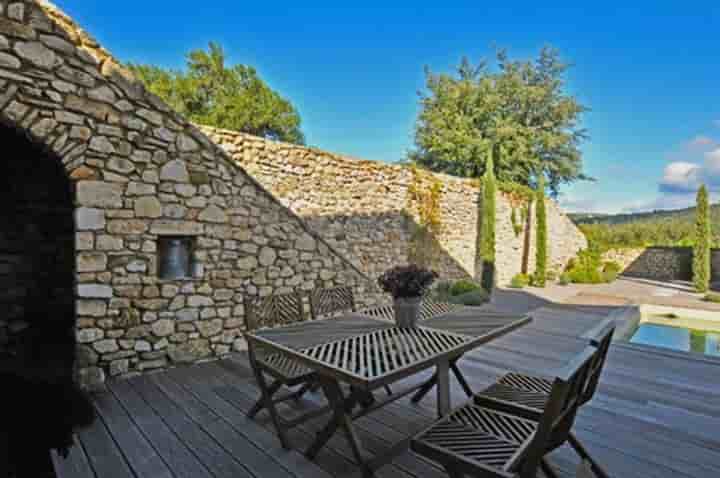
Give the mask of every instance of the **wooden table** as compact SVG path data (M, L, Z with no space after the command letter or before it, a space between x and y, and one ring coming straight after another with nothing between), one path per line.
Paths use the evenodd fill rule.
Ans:
M414 392L425 394L436 384L438 416L443 416L451 411L449 372L464 353L529 323L531 318L479 312L471 308L464 308L422 322L416 328L398 328L391 322L374 319L359 313L352 313L337 318L306 322L281 328L260 330L246 336L257 350L263 349L265 354L277 354L316 371L321 385L332 410L332 417L305 454L312 459L340 427L344 429L355 457L365 476L372 476L374 471L407 449L409 437L379 456L369 459L353 427L353 421L389 403ZM433 367L437 370L431 381L396 391L382 400L367 400L373 391ZM344 392L340 383L350 385L350 392Z

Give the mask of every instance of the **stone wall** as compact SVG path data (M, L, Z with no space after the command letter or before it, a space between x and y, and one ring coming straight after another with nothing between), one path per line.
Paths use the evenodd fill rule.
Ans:
M408 199L408 190L417 178L409 167L351 158L312 148L269 141L246 134L206 127L200 127L210 138L225 149L238 163L285 204L303 218L313 229L347 257L368 276L375 277L391 266L406 261L411 244L412 224L417 220L412 203ZM436 180L442 185L441 206L442 231L437 235L436 269L446 278L476 278L477 204L477 186L473 181L440 174L421 174L420 185L426 188ZM516 235L511 219L513 204L508 195L500 194L497 203L497 257L498 283L505 286L517 272L534 269L534 224L532 220L526 224L527 231ZM587 243L583 235L553 201L548 200L549 265L558 270Z
M101 383L107 375L119 376L222 355L243 344L239 337L244 329L243 296L262 295L346 284L355 287L361 303L376 300L376 295L361 272L339 254L193 126L152 95L88 35L56 8L45 2L0 0L0 124L23 132L57 159L72 182L76 254L74 289L78 349L77 378L87 387ZM164 236L183 236L194 242L192 278L162 281L157 274L158 240Z
M604 254L603 259L617 262L622 266L623 274L627 276L657 280L692 280L692 260L693 252L691 247L649 247L647 248L633 248L613 249L608 251ZM711 249L711 282L720 282L720 249Z
M690 280L692 276L692 249L688 247L648 247L648 248L614 249L605 253L602 259L617 262L622 266L622 274L626 276L663 281L668 280Z

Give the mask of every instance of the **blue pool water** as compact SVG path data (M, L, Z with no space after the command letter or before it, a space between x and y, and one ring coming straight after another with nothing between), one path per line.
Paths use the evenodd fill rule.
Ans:
M642 323L629 342L633 343L656 346L686 352L690 351L707 355L716 356L720 357L720 333L648 323Z

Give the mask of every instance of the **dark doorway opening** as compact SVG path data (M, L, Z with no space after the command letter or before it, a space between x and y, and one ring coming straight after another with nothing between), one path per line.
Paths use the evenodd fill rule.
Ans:
M71 444L73 427L78 423L78 410L87 417L88 403L72 383L75 353L75 244L72 185L59 158L48 152L17 130L0 125L0 387L3 391L0 412L0 476L52 476L49 450L54 448L62 450Z

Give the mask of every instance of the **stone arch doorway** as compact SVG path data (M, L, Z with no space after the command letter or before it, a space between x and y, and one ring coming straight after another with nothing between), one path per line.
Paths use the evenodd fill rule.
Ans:
M0 354L14 373L27 378L56 383L72 380L75 349L75 245L72 184L60 159L16 129L0 124Z

